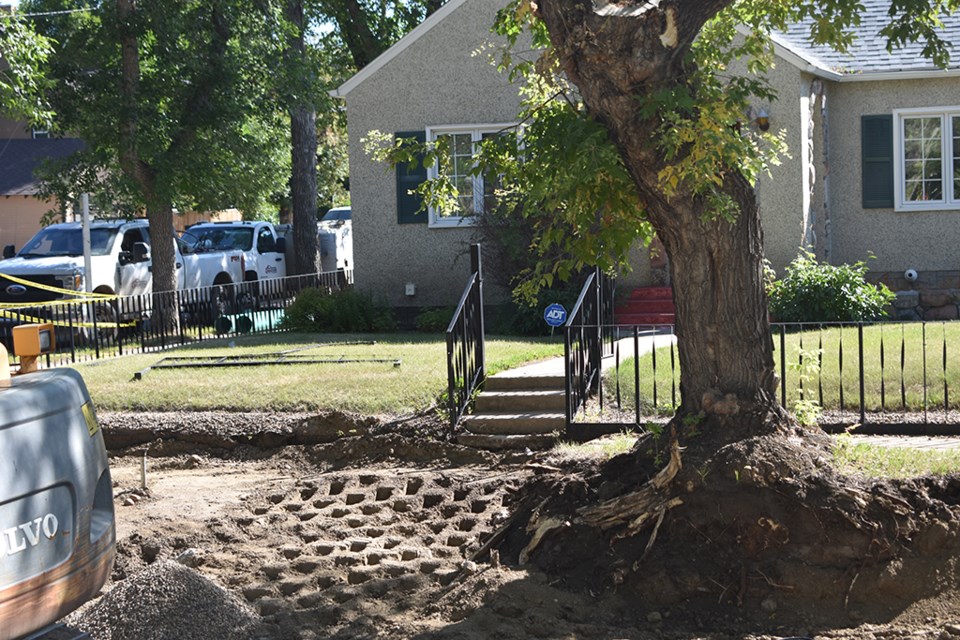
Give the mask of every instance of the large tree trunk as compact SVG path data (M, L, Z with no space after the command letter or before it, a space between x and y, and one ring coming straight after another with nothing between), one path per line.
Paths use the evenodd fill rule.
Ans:
M744 178L732 170L723 188L741 207L735 223L711 215L701 200L683 195L668 198L660 187L658 173L667 163L651 142L659 123L658 118L640 115L636 95L647 95L686 83L691 70L684 58L703 23L730 2L701 0L617 5L616 15L600 15L605 12L579 0L547 0L538 6L565 71L579 89L591 115L604 123L636 184L639 196L670 260L681 371L681 416L703 412L722 415L741 414L741 420L755 427L768 421L770 411L780 413L775 394L776 382L762 273L763 249L758 208L752 189Z
M320 270L318 241L316 224L317 198L317 175L316 158L317 152L316 107L300 98L290 109L291 123L292 173L290 183L293 226L293 274L315 273ZM302 64L305 60L305 32L306 24L303 2L298 0L290 0L287 5L287 17L297 32L289 38L288 55L294 60L292 64Z
M292 165L291 188L291 200L293 231L294 272L298 274L316 273L320 269L316 211L317 211L317 180L316 157L317 146L316 129L316 113L314 108L300 105L291 110Z
M117 0L117 10L121 25L121 93L123 97L123 113L120 123L120 166L126 176L137 183L145 200L151 235L152 275L154 291L172 291L176 290L175 256L173 238L172 204L168 201L158 198L156 194L156 176L154 170L141 157L138 151L138 106L140 73L139 44L134 25L137 8L136 0Z
M168 292L177 290L175 242L174 238L173 207L170 202L155 198L148 201L147 212L151 242L151 250L153 281L153 292Z
M729 2L704 0L621 1L614 4L588 0L542 0L539 7L565 72L578 87L591 114L605 125L635 183L639 197L670 259L681 369L681 408L668 429L669 443L652 430L640 438L631 452L572 475L567 469L527 486L513 510L518 529L504 534L503 557L529 560L579 591L612 589L640 607L682 603L690 610L707 612L724 605L765 625L776 608L776 621L885 620L906 603L957 583L957 569L951 563L960 545L960 517L954 482L877 482L838 474L831 460L831 441L821 431L796 426L778 406L766 301L762 281L762 236L757 205L751 185L736 170L725 171L721 189L739 205L739 214L732 223L707 211L702 200L681 194L668 198L657 176L666 163L653 141L659 121L639 114L637 98L687 83L686 52L705 21Z

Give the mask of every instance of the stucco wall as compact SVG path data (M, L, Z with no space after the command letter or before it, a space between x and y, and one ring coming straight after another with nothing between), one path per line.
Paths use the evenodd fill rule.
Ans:
M425 224L396 224L396 190L394 169L371 159L363 150L363 138L374 128L388 133L421 130L431 126L468 124L477 125L515 121L519 103L516 89L489 63L486 55L473 53L494 38L488 29L504 0L471 0L458 7L453 13L350 92L346 98L350 147L351 196L354 218L356 266L355 277L358 288L375 294L394 306L435 306L455 304L468 273L467 245L476 238L471 228L431 229ZM801 159L804 155L801 98L809 95L811 78L782 59L768 77L780 100L768 108L773 130L785 129L790 156L760 179L757 188L764 231L765 254L779 274L796 255L803 239L804 183ZM622 287L650 283L651 275L646 249L638 248L632 252L633 271L622 280ZM812 205L822 208L822 187L815 183ZM405 296L406 283L416 284L416 296ZM814 129L814 143L820 144L820 132ZM494 300L505 292L491 291Z
M438 125L480 125L515 121L519 106L518 90L489 62L486 53L473 53L495 37L488 31L503 0L474 0L467 2L347 95L347 105L350 152L351 199L353 214L356 287L382 297L391 306L445 306L457 303L469 273L469 244L475 236L472 228L432 229L425 223L397 225L395 171L390 167L376 162L362 150L362 139L374 128L389 133L419 130ZM405 283L416 284L416 296L405 296ZM498 297L496 291L488 291L494 300Z
M831 134L831 196L830 201L833 237L833 262L837 264L866 260L871 251L878 259L867 262L871 271L902 273L905 269L913 268L921 272L958 270L960 263L957 247L960 242L960 211L896 212L892 209L862 209L861 115L891 114L893 109L960 105L960 79L937 80L909 80L893 82L855 82L838 84L833 87L828 117Z
M792 65L778 58L776 66L768 75L768 80L777 93L778 99L773 105L765 105L769 113L771 132L784 131L789 157L781 157L781 165L771 165L769 175L763 173L758 181L756 190L764 236L764 252L777 274L781 275L787 264L795 258L803 239L804 183L803 179L805 143L802 126L801 99L809 94L809 79Z
M45 213L54 207L53 203L41 200L31 196L0 196L0 246L12 244L18 250L41 229L40 220Z

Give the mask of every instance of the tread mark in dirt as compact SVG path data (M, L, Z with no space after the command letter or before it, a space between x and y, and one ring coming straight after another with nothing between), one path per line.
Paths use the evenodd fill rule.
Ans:
M366 606L360 596L375 597L390 590L407 591L430 585L448 586L459 573L463 562L494 530L492 505L502 505L505 491L495 483L477 482L475 476L453 474L435 475L425 472L412 472L405 479L394 473L354 473L341 471L302 481L284 490L273 489L248 505L251 516L237 517L236 524L251 537L261 540L272 558L256 568L261 582L240 589L246 599L267 616L279 610L310 610L328 605L351 603L359 610ZM301 548L278 545L292 534L305 542Z

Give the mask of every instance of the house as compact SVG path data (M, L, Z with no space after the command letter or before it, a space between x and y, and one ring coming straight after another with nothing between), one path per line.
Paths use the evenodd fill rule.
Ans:
M918 44L888 54L885 41L876 35L887 18L889 0L867 0L855 43L846 54L807 43L808 26L797 25L774 37L777 66L768 76L778 95L777 103L755 105L751 118L764 114L774 130L784 129L791 156L757 183L767 258L779 274L804 246L835 265L869 259L872 275L901 293L897 301L902 317L957 318L960 293L960 267L953 250L960 242L960 176L960 151L960 64L942 71L921 56ZM355 213L356 285L400 308L455 304L468 274L465 245L474 237L468 218L445 218L433 212L414 214L420 203L407 190L436 168L411 173L402 166L397 171L375 161L364 150L362 140L372 129L425 140L444 135L465 152L455 155L455 171L468 164L469 143L515 122L519 104L517 90L478 51L497 39L488 30L504 0L449 0L443 7L335 92L346 101L350 147L351 202ZM632 270L622 282L631 286L649 284L660 278L646 251L638 251ZM463 198L465 207L483 211L483 181L454 175L473 191ZM960 16L945 18L946 40L956 41L960 28ZM905 277L908 270L916 271L916 279Z
M40 229L42 217L49 211L57 208L56 203L39 196L39 183L33 172L46 160L54 160L66 157L81 149L83 145L80 140L72 138L55 139L47 137L46 132L30 129L15 121L0 119L0 245L13 245L18 249Z
M44 162L61 160L83 149L85 144L77 138L50 138L46 131L32 129L17 121L0 118L0 246L13 245L18 250L41 229L43 216L51 211L58 211L62 208L54 201L40 196L40 182L35 172ZM228 221L241 219L241 212L235 208L221 211L204 213L190 211L175 217L176 230L181 232L188 226L202 220ZM72 220L77 212L65 211L54 221Z

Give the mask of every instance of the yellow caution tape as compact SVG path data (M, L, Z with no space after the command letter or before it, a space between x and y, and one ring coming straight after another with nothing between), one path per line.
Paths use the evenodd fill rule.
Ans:
M123 328L136 326L136 322L123 322L105 321L96 323L90 322L70 321L44 318L12 313L8 311L0 310L0 318L7 318L26 323L46 323L61 326L76 328L104 328L119 327Z
M113 294L107 294L65 289L38 283L17 277L4 273L0 273L0 276L15 283L45 291L99 300L105 300L116 299L120 296Z

